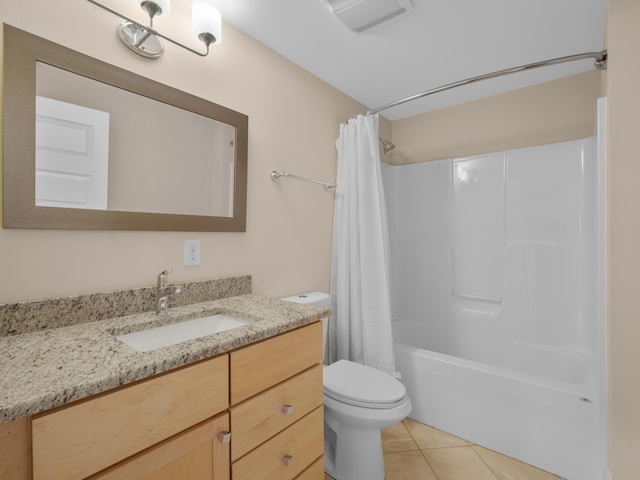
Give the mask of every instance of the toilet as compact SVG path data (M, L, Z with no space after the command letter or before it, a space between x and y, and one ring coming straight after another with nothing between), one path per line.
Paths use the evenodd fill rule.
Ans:
M411 410L411 402L402 383L392 376L377 369L347 360L341 360L324 367L324 374L325 472L337 480L383 480L385 476L380 429L396 424L408 416ZM330 296L322 292L310 292L294 296L283 298L283 300L326 308L330 308ZM323 356L326 364L327 357L326 350L328 330L328 319L323 319Z

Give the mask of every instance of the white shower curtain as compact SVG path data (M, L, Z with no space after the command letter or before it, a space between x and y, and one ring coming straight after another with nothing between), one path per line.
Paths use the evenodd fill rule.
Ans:
M330 361L346 359L374 367L396 375L391 326L389 256L389 247L386 211L381 173L378 137L378 115L371 115L361 115L340 126L340 135L336 143L338 154L338 168L333 233L331 282L331 299L333 315L331 319L330 338Z

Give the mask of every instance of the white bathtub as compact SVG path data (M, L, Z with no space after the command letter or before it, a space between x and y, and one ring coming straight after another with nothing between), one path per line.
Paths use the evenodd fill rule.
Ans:
M413 404L411 418L571 480L602 480L603 460L599 455L600 424L598 420L601 399L597 398L595 384L588 373L590 359L584 356L543 349L525 345L498 346L483 349L487 358L464 358L434 351L453 346L436 329L409 322L394 322L394 336L396 364ZM456 355L461 355L462 347L457 345ZM490 339L482 339L485 347Z

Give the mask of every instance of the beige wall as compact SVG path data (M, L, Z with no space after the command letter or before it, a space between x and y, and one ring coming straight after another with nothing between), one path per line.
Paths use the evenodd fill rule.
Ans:
M247 233L103 232L27 230L0 229L0 304L153 284L158 272L166 268L173 268L171 279L175 281L192 280L231 274L253 274L255 292L278 296L316 289L329 289L330 249L333 208L333 195L316 186L284 179L274 184L268 175L275 169L329 181L334 181L337 161L334 143L339 131L339 123L364 110L361 105L232 27L225 25L223 45L214 47L210 56L203 59L169 44L163 58L153 61L136 56L121 45L115 34L117 18L84 1L16 0L1 2L0 20L87 54L244 113L249 116L249 164ZM183 267L183 243L185 239L201 239L202 263L197 267ZM189 1L172 1L171 21L190 32ZM128 12L143 22L145 18L136 3L128 0L104 0L107 4ZM158 19L155 27L190 42L183 32L175 32ZM387 122L382 126L389 135L391 125ZM144 188L154 188L151 180Z
M601 96L601 73L594 70L588 72L481 99L463 104L399 120L392 122L393 142L398 146L390 155L390 164L407 164L558 142L586 137L596 134L596 99Z
M640 189L637 182L640 177L640 161L638 150L640 135L640 64L637 59L640 46L640 3L636 0L608 0L607 46L610 57L607 76L607 104L608 220L608 391L609 461L613 480L635 480L640 474L640 306L638 299L640 267Z

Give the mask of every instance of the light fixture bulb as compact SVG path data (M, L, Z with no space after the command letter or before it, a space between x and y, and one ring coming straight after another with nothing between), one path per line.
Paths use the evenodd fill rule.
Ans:
M192 0L192 25L193 33L207 45L220 44L222 40L222 23L220 11L208 0Z

